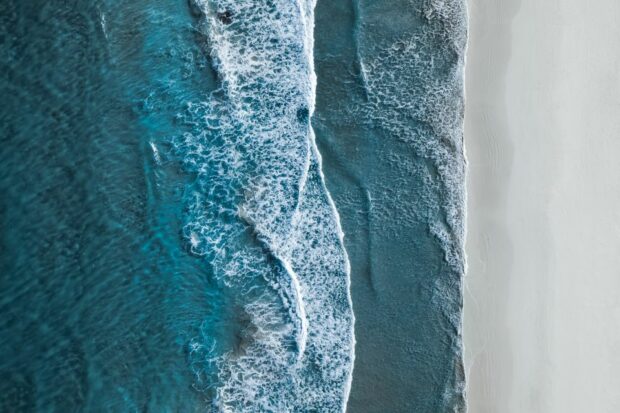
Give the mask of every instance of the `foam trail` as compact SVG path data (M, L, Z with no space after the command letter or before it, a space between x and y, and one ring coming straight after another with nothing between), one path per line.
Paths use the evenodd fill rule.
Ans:
M292 287L294 294L293 300L294 300L296 307L296 314L298 315L300 324L300 330L297 341L298 345L298 361L302 358L306 348L307 340L308 322L300 283L299 278L292 269L291 265L287 260L283 260L285 268L290 276L291 277Z
M344 411L350 390L354 353L353 314L350 293L350 267L343 243L343 234L335 207L327 191L321 169L321 162L310 123L315 104L316 77L313 64L314 1L199 0L194 3L204 13L200 29L205 36L213 66L221 85L202 102L189 102L185 117L197 130L177 138L173 144L185 168L195 178L187 191L187 217L184 232L189 249L208 262L236 314L231 322L238 331L231 340L219 339L207 328L191 344L191 358L201 387L212 391L213 411L239 412Z

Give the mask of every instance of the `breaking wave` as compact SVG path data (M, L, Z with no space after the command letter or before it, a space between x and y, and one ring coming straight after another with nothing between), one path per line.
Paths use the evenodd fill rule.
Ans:
M229 315L220 317L219 330L211 320L205 320L201 332L189 344L189 358L196 377L196 387L208 394L212 411L240 412L341 411L345 409L350 387L354 354L353 316L349 288L349 267L337 213L325 186L310 120L314 110L315 80L312 51L313 47L314 0L285 1L221 0L193 0L192 9L200 15L199 38L210 59L217 84L204 100L188 102L186 110L178 118L193 130L173 139L173 151L192 181L184 188L186 207L183 237L191 253L208 263Z

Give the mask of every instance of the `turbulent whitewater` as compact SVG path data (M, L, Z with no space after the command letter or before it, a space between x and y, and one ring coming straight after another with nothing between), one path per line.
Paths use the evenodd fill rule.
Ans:
M213 411L249 412L338 411L345 409L352 374L354 342L353 316L349 291L349 267L337 213L324 184L320 159L310 122L314 109L315 79L313 68L313 19L314 1L196 1L193 6L201 14L200 31L203 46L208 49L217 86L201 101L188 102L182 121L195 126L194 130L173 139L174 154L193 179L185 190L186 214L183 235L191 252L210 266L226 305L233 312L219 333L210 322L190 344L190 358L197 380L196 386L211 396Z

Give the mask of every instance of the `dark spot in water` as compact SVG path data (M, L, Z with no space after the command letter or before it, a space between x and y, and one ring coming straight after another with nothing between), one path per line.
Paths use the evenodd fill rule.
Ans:
M190 13L193 17L202 17L203 13L201 9L196 2L196 0L188 0L188 5Z
M4 369L0 374L0 411L6 411L23 412L36 410L36 395L37 391L33 377L23 372L11 372Z
M227 10L226 11L220 12L217 13L217 17L220 22L227 25L231 24L233 21L232 16L233 18L233 13Z
M297 110L297 118L299 122L303 123L307 123L309 119L309 109L306 107L302 107Z
M236 310L235 319L235 330L233 334L233 346L235 354L240 355L246 354L247 350L254 340L254 337L258 330L256 326L252 321L252 319L245 309L241 308Z

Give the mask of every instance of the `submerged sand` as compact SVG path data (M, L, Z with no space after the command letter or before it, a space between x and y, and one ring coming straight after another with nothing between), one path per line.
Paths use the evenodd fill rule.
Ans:
M466 75L466 148L469 161L468 194L468 271L465 296L465 348L470 413L545 413L620 412L620 249L620 36L620 1L606 0L588 4L575 0L470 0L470 35Z

